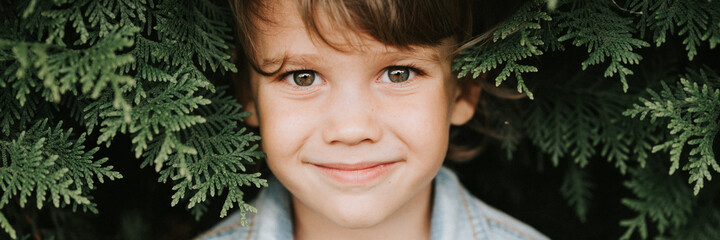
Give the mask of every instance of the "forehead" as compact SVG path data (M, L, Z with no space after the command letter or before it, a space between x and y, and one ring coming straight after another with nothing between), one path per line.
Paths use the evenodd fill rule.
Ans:
M275 0L265 2L260 18L256 18L254 23L256 32L252 35L256 42L254 46L256 55L254 61L261 70L268 72L278 69L289 60L298 60L309 61L320 60L322 56L334 53L340 53L346 55L361 55L375 58L391 56L398 58L411 58L431 62L442 62L450 60L456 45L454 38L446 38L439 44L431 46L405 46L397 47L384 44L357 29L349 29L343 25L333 24L324 9L315 9L317 31L313 31L307 24L308 20L303 18L295 1L289 0Z

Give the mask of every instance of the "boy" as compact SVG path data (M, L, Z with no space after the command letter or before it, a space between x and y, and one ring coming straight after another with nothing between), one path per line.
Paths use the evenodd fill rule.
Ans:
M396 1L385 0L349 1L276 0L258 1L240 0L233 2L249 71L249 97L244 104L253 115L246 120L249 125L259 126L263 150L267 155L267 163L274 176L255 202L259 213L248 216L249 226L240 226L239 215L232 216L201 238L208 239L546 239L539 232L473 198L459 183L453 173L441 167L448 150L450 125L463 125L473 117L480 90L472 81L459 81L451 71L450 66L459 44L470 39L470 19L463 1L416 0Z

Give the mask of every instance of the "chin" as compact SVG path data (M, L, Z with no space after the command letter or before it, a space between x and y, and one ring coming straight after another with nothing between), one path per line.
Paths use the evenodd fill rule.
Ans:
M350 207L346 205L340 207L339 211L330 211L333 213L326 215L330 220L339 226L350 229L361 229L373 227L383 222L387 218L389 214L385 214L385 211L380 208L367 206L361 207Z
M383 219L370 219L364 218L366 219L360 218L351 219L345 218L338 218L336 219L330 219L336 224L344 228L351 229L364 229L373 227L381 223Z

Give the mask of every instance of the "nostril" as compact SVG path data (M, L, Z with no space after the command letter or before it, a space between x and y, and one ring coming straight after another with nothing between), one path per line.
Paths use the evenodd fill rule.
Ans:
M355 128L343 128L334 130L331 134L332 134L328 139L331 144L341 144L354 145L359 144L363 142L372 142L374 141L369 129L364 129L353 127Z
M330 144L334 144L357 145L365 142L370 143L379 141L382 134L377 125L372 121L357 121L347 122L348 121L342 123L328 124L323 131L323 137L326 143Z
M330 145L338 145L342 144L343 145L347 145L351 146L354 145L358 145L364 142L371 143L369 142L373 142L369 139L362 139L364 140L356 141L338 140L337 140L330 142Z

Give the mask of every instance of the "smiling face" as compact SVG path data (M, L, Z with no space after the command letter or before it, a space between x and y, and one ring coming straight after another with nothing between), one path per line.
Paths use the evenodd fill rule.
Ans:
M253 98L248 109L254 113L249 123L259 125L268 165L275 176L292 193L295 215L310 215L341 227L353 229L369 228L420 208L429 209L431 182L441 166L447 150L450 124L462 124L469 120L474 110L473 104L461 96L457 81L450 69L454 40L448 39L435 46L419 46L402 49L387 46L366 35L360 35L348 42L345 34L348 29L331 29L327 23L319 25L322 35L334 45L327 45L308 33L293 1L272 1L267 16L272 21L256 21L257 30L254 34L258 67L263 71L276 72L267 76L251 70L250 76Z

